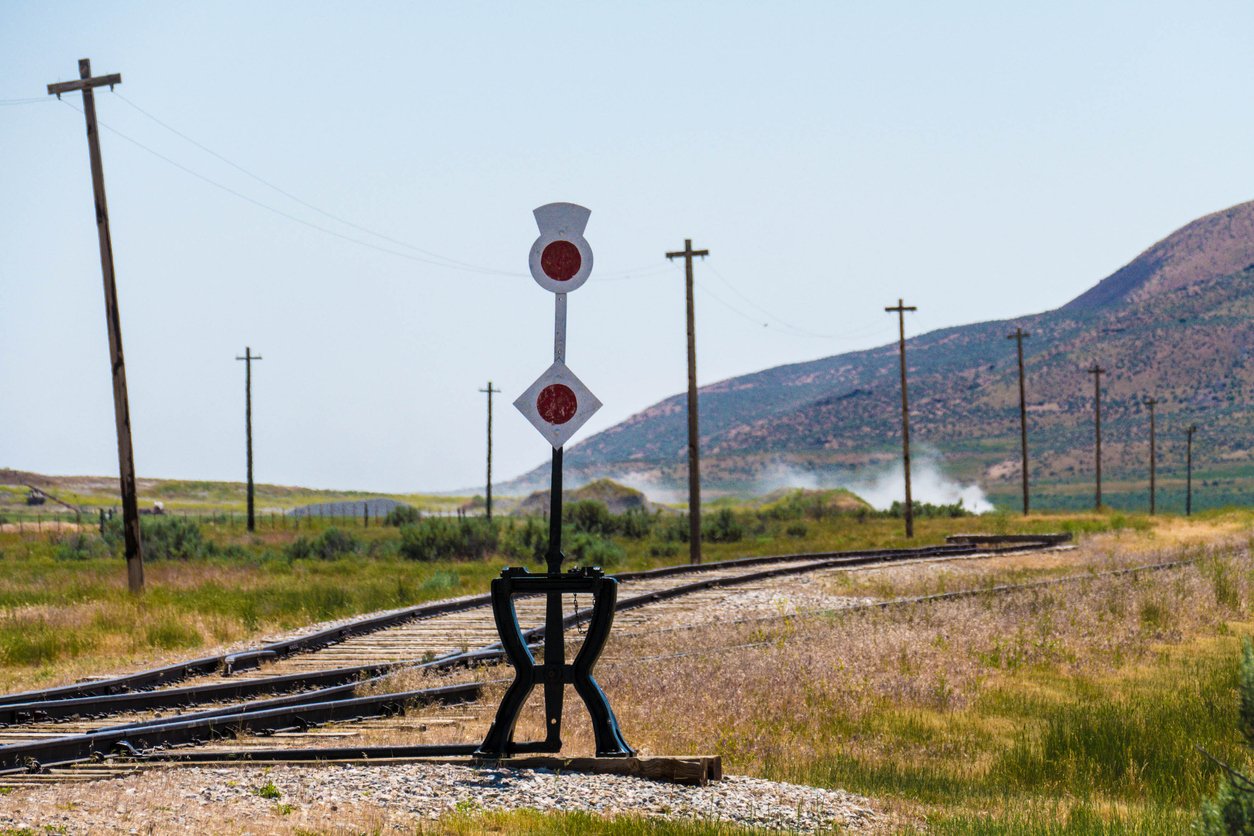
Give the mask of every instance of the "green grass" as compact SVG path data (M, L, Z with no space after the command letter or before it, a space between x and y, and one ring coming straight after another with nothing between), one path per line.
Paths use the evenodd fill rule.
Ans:
M421 828L418 833L463 834L506 833L549 834L553 836L693 836L762 836L777 832L704 820L671 820L629 815L608 818L584 812L541 812L537 810L518 810L506 812L484 812L476 810L473 805L464 805L459 810L445 816L429 829Z
M1010 670L990 681L974 701L957 710L902 707L887 699L853 726L838 717L817 731L830 743L830 755L781 768L767 762L765 776L807 784L841 788L880 799L899 799L934 811L927 817L930 831L944 833L1160 833L1186 830L1204 798L1214 791L1219 771L1197 751L1198 745L1235 764L1246 761L1236 730L1236 684L1239 654L1238 637L1201 638L1181 647L1160 652L1149 665L1126 665L1096 676L1078 673L1061 664Z

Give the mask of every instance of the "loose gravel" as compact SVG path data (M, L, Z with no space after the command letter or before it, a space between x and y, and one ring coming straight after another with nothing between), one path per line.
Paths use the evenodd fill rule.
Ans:
M114 779L17 788L0 800L0 828L38 832L93 833L233 833L358 832L413 833L448 813L524 809L547 811L581 811L608 816L628 814L652 817L711 820L794 833L884 831L889 822L867 799L847 793L731 775L706 787L686 787L630 777L419 763L386 765L162 768Z

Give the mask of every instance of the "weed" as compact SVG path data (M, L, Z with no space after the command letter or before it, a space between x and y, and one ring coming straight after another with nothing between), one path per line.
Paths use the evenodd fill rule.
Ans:
M268 780L267 783L253 790L253 794L268 800L276 800L282 797L282 793L273 782L273 780Z

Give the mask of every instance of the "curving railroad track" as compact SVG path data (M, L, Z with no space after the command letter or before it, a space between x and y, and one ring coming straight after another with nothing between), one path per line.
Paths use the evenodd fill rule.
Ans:
M387 612L240 652L200 658L146 671L60 687L0 696L0 775L28 774L40 780L51 766L57 774L92 778L113 771L99 762L109 755L141 756L178 747L210 742L240 733L285 734L339 721L363 721L400 714L413 702L455 704L476 700L489 681L471 681L401 692L360 696L362 688L400 670L440 672L503 661L487 594ZM1055 548L1068 538L1065 534L1024 537L955 537L946 545L907 549L778 555L616 574L621 583L616 619L621 626L647 629L699 610L702 603L723 597L727 588L767 590L775 578L824 570L861 569L901 562L951 560ZM538 596L517 600L519 621L532 645L543 639L544 599ZM391 748L372 753L380 757L469 755L478 743ZM573 596L563 596L567 628L585 623L592 613ZM274 759L333 757L361 750L325 750L270 753ZM183 760L197 757L195 751L178 754Z

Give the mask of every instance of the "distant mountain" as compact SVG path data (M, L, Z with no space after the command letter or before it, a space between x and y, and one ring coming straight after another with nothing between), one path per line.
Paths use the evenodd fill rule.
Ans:
M1017 368L1009 332L1019 325L1032 334L1025 344L1033 480L1046 505L1079 507L1092 500L1093 384L1084 369L1095 361L1110 370L1103 380L1103 465L1111 500L1141 507L1148 456L1148 418L1142 399L1158 397L1160 475L1168 499L1181 488L1184 426L1196 422L1196 484L1201 505L1254 500L1254 415L1250 408L1254 366L1254 201L1197 219L1146 250L1133 261L1060 309L1015 319L942 329L907 340L913 438L922 451L934 450L948 473L977 482L1008 506L1018 484ZM708 385L700 390L703 483L712 489L747 490L778 471L809 473L818 483L839 484L861 479L893 462L899 454L899 392L897 346L893 345L774 368ZM686 474L686 415L683 395L675 395L572 447L565 456L569 480L609 477L637 484L680 487ZM516 491L542 486L548 469L540 467L503 488Z

